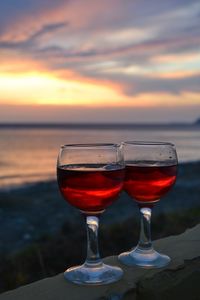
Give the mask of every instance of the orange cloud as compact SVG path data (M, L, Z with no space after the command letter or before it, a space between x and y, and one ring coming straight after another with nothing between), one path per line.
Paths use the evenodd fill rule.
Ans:
M47 66L45 66L45 62L40 62L36 60L35 60L30 56L25 54L23 55L13 51L5 50L0 50L0 73L14 73L29 72L33 70L41 71L46 69L47 71Z
M156 76L154 77L157 77L165 79L174 79L189 78L195 76L200 76L200 71L184 70L180 70L182 71L166 72L161 73L156 73Z
M162 64L165 63L170 63L175 62L173 63L180 62L182 63L200 61L200 53L195 51L191 52L189 51L186 53L181 53L175 54L177 53L171 54L159 55L151 57L151 62L156 63Z

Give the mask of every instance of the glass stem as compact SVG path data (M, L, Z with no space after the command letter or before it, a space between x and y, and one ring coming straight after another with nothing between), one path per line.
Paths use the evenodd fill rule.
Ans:
M151 232L151 210L150 208L146 208L142 207L144 208L140 208L141 218L141 225L139 242L137 247L143 251L152 249Z
M89 267L97 267L103 264L99 254L98 239L98 238L99 218L96 216L86 216L87 236L87 257L85 263L86 266Z

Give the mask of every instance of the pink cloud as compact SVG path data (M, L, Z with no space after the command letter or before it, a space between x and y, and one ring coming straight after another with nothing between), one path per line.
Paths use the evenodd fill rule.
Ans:
M129 94L139 93L143 91L167 91L171 93L181 92L184 86L198 91L200 84L196 75L200 68L197 58L192 66L184 65L184 59L181 69L174 72L168 72L168 76L154 76L154 69L161 68L162 64L156 57L172 54L178 56L181 52L186 56L200 45L200 38L198 32L198 13L195 0L187 1L170 0L166 3L161 1L153 0L151 6L147 6L144 0L136 1L104 0L100 1L86 0L60 0L56 1L44 0L40 3L29 0L24 2L23 8L13 5L17 11L7 15L7 19L0 31L0 48L1 58L5 62L1 65L12 72L10 61L22 61L24 67L24 60L27 61L27 68L44 68L50 72L54 72L58 76L72 77L87 81L99 82L99 84L111 85L115 88ZM117 37L122 32L130 32L131 28L142 35L138 37L127 35L127 38L113 40L113 36ZM126 74L127 65L140 71L133 74ZM19 63L14 63L13 71L21 70ZM152 70L151 78L145 75L145 69ZM192 28L186 16L187 10L192 23ZM1 2L0 7L7 6L6 2ZM8 56L2 55L4 51L9 52ZM116 67L111 67L109 63L113 63ZM168 63L174 63L173 58ZM184 75L179 75L182 70ZM1 17L3 9L0 13Z

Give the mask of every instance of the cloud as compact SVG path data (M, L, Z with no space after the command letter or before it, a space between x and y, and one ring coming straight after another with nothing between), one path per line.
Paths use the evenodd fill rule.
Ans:
M199 92L200 82L199 75L200 67L198 54L191 62L191 53L196 53L200 47L200 29L199 25L200 3L196 0L174 0L164 1L152 0L150 6L148 0L123 1L117 0L103 1L84 0L68 1L60 0L56 1L50 0L37 1L29 0L22 0L17 3L13 0L8 0L0 3L0 55L6 50L12 59L15 53L20 60L35 61L35 65L41 65L58 75L67 73L66 80L69 73L86 80L94 80L100 84L105 83L118 87L126 95L130 96L142 93L163 92L180 94L183 90ZM178 64L175 58L179 55L186 58ZM166 57L168 61L164 63Z

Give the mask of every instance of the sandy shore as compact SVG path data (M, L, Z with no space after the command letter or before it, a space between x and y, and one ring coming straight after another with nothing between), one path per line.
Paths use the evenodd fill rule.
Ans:
M66 203L59 194L57 183L52 180L47 182L42 182L32 185L0 192L0 221L1 225L0 236L0 253L12 253L32 243L41 237L55 235L66 221L72 225L75 223L83 223L83 219L78 211ZM200 196L200 162L182 164L179 166L178 179L172 191L158 203L154 209L154 215L174 213L176 212L186 214L188 209L200 207L199 194ZM123 192L120 197L102 216L101 223L109 225L118 222L122 222L131 217L138 217L138 210L136 204Z

